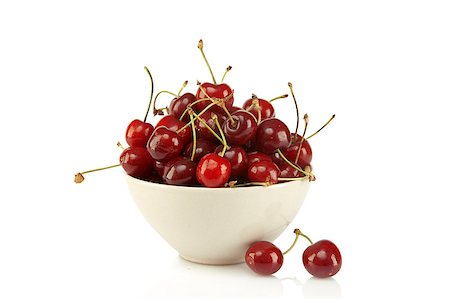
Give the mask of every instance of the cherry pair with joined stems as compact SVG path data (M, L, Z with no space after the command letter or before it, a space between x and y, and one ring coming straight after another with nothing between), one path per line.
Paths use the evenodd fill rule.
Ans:
M292 250L296 244L300 236L304 237L310 244L304 251L302 257L302 261L305 268L311 275L320 278L330 277L339 272L342 264L342 259L341 254L337 246L332 242L328 240L321 240L315 243L298 229L295 229L294 232L296 236L294 242L287 250L283 252L276 246L272 243L267 241L259 241L252 244L245 253L245 261L247 266L255 272L262 275L270 275L275 273L282 267L284 260L284 256Z

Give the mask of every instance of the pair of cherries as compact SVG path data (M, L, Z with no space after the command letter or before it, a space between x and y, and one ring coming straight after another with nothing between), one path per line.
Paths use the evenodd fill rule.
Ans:
M296 235L294 242L289 249L283 252L276 246L272 243L267 241L259 241L252 244L248 249L245 255L245 261L249 268L260 275L270 275L275 273L282 267L284 259L284 255L288 253L295 245L299 236L305 237L311 244L304 250L302 258L303 264L306 270L312 275L319 278L325 278L330 277L338 273L341 268L342 262L341 254L337 246L332 242L326 239L313 243L310 238L303 234L298 228L293 231Z

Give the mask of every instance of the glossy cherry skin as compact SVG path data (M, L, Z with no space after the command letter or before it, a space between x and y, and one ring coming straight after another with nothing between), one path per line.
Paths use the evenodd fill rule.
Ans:
M285 178L298 178L306 176L300 171L293 167L287 163L283 163L279 166L280 172L280 177Z
M262 275L270 275L276 273L280 269L283 264L283 255L280 249L273 244L267 241L259 241L252 244L248 249L245 255L245 261L249 268L255 272Z
M321 240L306 248L303 254L303 263L307 271L312 275L319 278L323 278L330 277L336 274L340 270L342 263L341 253L337 247L334 243L328 240Z
M156 123L155 129L162 126L166 127L170 130L174 132L176 132L180 129L186 125L186 123L182 121L181 121L176 117L173 115L167 115L163 117L162 117L157 124ZM192 139L192 130L191 126L186 126L183 130L178 133L178 135L182 138L183 144L185 144L189 143Z
M249 166L256 162L265 161L272 161L270 156L267 155L263 153L257 152L252 152L247 154L248 160L248 164Z
M148 141L154 130L154 127L150 124L137 119L134 119L128 126L126 130L126 135L125 137L127 142L130 147L145 147Z
M215 99L224 99L226 108L229 109L233 106L234 98L232 96L227 99L226 98L232 94L232 89L228 85L223 83L221 84L214 84L205 82L201 84L197 91L196 96L196 100L203 99L208 99L201 89L202 88L210 98ZM205 108L212 103L209 99L208 101L204 101L197 103L194 107L195 111L199 112ZM219 106L215 105L210 109L215 112L223 112L223 108Z
M196 163L187 158L183 157L176 157L168 162L165 168L163 178L163 182L170 185L181 185L190 186L195 185L197 181L196 178Z
M267 119L261 122L258 127L255 139L255 146L256 150L267 154L271 154L278 149L282 150L287 148L290 144L290 132L287 126L280 120L275 118L270 118L272 119Z
M147 149L152 157L154 159L159 161L166 162L180 155L183 148L183 142L181 138L177 133L173 131L168 129L167 127L162 126L156 128L149 140L147 145Z
M227 141L229 144L238 145L244 145L255 137L258 126L256 120L252 114L245 111L241 110L233 113L232 118L227 118L225 122L223 123L222 128Z
M194 162L198 162L202 157L209 153L210 153L214 152L217 146L213 143L212 142L205 139L197 139L196 144L196 148L194 156ZM190 142L185 148L183 152L183 156L190 158L192 154L193 144L193 142Z
M207 187L214 188L219 187L223 187L229 180L231 172L231 166L230 162L226 159L214 153L210 153L201 158L197 166L196 171L196 176L199 183Z
M302 168L302 169L306 166L310 164L311 164L312 158L312 150L310 145L307 139L303 139L303 140L300 153L299 158L296 164ZM295 142L291 143L291 145L286 149L282 151L286 158L290 161L294 163L296 159L301 140L301 136L297 138Z
M259 106L259 107L255 105L252 106L253 102L253 99L248 99L250 100L245 101L243 105L243 109L249 112L254 115L257 120L258 120L258 108L260 109L261 113L261 117L260 121L262 121L266 119L275 117L275 111L271 103L270 102L263 99L258 99L257 102Z
M254 163L249 166L247 173L247 177L250 182L266 182L272 184L278 183L278 179L280 175L280 170L276 164L270 161L260 161Z
M200 115L199 117L203 119L210 128L219 136L220 136L219 130L218 129L216 123L212 117L213 113L214 114L218 117L219 124L222 125L225 118L220 114L217 114L213 112L209 110ZM197 130L198 138L200 138L208 140L215 143L220 143L220 142L211 132L199 119L195 120L195 126Z
M164 174L165 168L167 166L168 162L163 162L155 160L154 161L153 167L157 175L162 178Z
M127 174L133 177L141 179L147 179L151 177L153 166L153 159L145 147L129 147L122 152L120 156L120 163L123 168Z
M225 151L224 157L229 161L231 165L231 169L230 180L237 180L245 176L247 172L248 164L248 160L246 152L242 147L236 146L231 146ZM223 149L223 145L216 147L215 153L217 154L221 153Z
M169 113L179 119L184 112L190 104L196 100L196 96L191 93L186 93L176 98L174 98L171 102L169 106ZM181 120L182 121L186 123L189 122L190 118L188 113L185 113L185 114Z

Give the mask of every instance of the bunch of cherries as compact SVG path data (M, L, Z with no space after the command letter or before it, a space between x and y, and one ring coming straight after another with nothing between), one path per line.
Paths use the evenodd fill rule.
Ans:
M125 136L129 147L124 149L120 157L120 164L111 167L121 165L128 175L139 179L173 185L216 187L231 187L251 185L271 185L283 181L304 179L315 180L311 169L312 151L308 140L326 126L334 116L321 128L309 137L304 137L309 120L306 113L304 117L305 127L303 135L297 134L299 122L298 116L295 133L291 133L286 124L275 116L275 111L271 101L288 97L287 93L268 101L253 95L241 107L234 106L234 92L229 85L217 82L204 53L202 39L198 46L211 74L213 83L197 83L198 88L195 95L189 92L181 94L188 81L183 84L178 94L163 90L153 98L153 79L149 69L145 67L151 81L151 96L144 120L135 119L127 127ZM158 96L166 92L174 97L167 108L155 108ZM153 115L164 115L155 126L146 121L153 101ZM81 182L86 171L76 175L75 182ZM298 114L298 109L291 82L289 86ZM223 75L222 81L232 67L228 67Z

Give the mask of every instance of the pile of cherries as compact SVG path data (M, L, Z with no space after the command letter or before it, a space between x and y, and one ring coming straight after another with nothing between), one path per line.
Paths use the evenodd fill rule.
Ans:
M140 179L172 185L219 187L249 185L269 185L288 180L303 179L315 180L311 170L312 151L308 139L301 135L297 134L299 119L297 119L296 133L292 133L283 121L275 117L275 111L271 101L289 96L286 94L271 100L265 100L254 95L240 107L234 106L234 91L229 85L217 82L203 51L203 43L200 39L198 46L210 71L213 82L197 83L198 88L195 95L189 92L180 94L187 84L187 80L177 94L161 90L153 100L153 80L150 71L145 68L150 78L152 89L149 105L144 120L134 119L126 128L126 140L129 146L120 154L120 164L129 175ZM161 93L168 93L174 97L168 107L160 109L155 107L157 98ZM153 101L153 115L164 115L154 127L146 120ZM289 85L298 112L297 104L292 89L292 84ZM232 67L228 67L222 78L222 82L225 76ZM308 118L305 113L305 131L307 126Z

